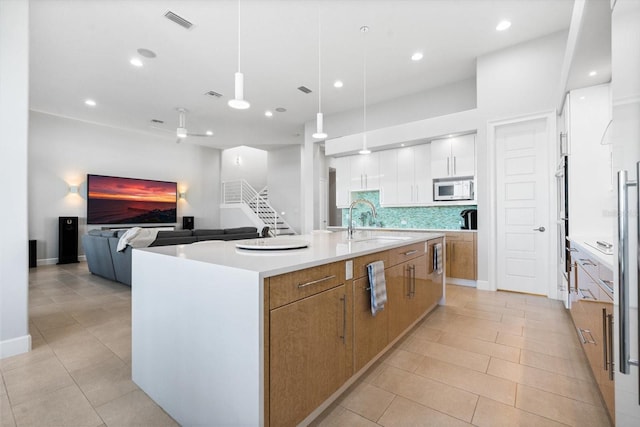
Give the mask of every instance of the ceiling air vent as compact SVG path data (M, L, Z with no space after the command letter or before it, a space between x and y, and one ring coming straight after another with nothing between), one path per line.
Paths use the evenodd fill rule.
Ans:
M212 90L209 91L204 93L204 95L218 98L222 97L222 94L216 92Z
M167 11L164 15L166 18L181 26L186 29L190 29L193 25L193 24L184 18L178 15L171 11Z
M306 94L308 94L312 92L310 89L304 86L299 86L301 87L296 88Z
M164 121L163 120L155 119L151 119L151 123L158 124L164 124Z

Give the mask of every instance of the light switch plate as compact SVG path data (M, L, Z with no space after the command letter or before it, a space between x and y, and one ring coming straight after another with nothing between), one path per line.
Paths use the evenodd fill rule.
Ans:
M348 260L345 264L345 280L351 280L353 277L353 262L352 260Z

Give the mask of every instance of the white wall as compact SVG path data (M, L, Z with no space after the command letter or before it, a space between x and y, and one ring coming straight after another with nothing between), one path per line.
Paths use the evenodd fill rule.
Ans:
M28 329L28 236L26 219L27 215L27 162L29 79L29 3L25 1L0 0L0 129L2 129L2 139L0 143L0 180L3 184L2 207L0 211L0 221L4 225L0 245L0 358L6 357L26 352L31 349L31 340Z
M29 159L29 238L38 240L38 258L42 264L53 262L57 257L57 217L62 216L78 216L80 220L80 235L86 232L86 174L96 174L177 182L179 191L186 191L186 200L178 200L178 220L181 226L181 217L185 215L195 216L195 228L213 228L219 226L220 181L220 150L187 143L176 144L174 139L161 137L102 126L36 112L30 112ZM80 185L80 194L69 194L68 185Z
M520 115L555 110L560 89L560 75L567 36L567 32L560 32L480 57L477 61L477 70L478 110L484 121L512 118ZM493 220L490 193L495 190L489 187L489 180L487 134L486 126L480 126L478 130L476 141L478 197L478 209L480 213L478 220L478 281L488 281L489 262L496 262L489 259L490 227ZM551 180L552 186L549 190L551 201L555 202L555 181ZM549 225L551 240L557 227ZM555 219L555 209L550 217Z
M280 213L285 212L283 216L284 220L297 232L301 232L301 202L300 198L301 190L301 146L293 146L268 152L267 169L267 181L269 189L269 200L271 205Z
M267 151L245 146L241 146L228 149L222 150L221 161L221 182L234 181L242 179L246 180L256 191L259 191L267 185L267 159L268 155Z

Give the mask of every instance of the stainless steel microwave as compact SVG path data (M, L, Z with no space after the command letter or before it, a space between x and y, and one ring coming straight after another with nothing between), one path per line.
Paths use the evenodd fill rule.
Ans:
M466 180L446 181L434 181L434 201L466 200L474 200L474 183L472 179L464 179Z

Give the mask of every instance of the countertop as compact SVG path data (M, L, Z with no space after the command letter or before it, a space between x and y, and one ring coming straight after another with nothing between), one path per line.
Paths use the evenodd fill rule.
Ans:
M396 232L419 232L424 233L435 232L439 233L454 232L466 232L477 233L477 230L459 229L426 229L404 228L391 228L369 227L357 227L356 230L378 231L385 232L391 231ZM347 227L337 226L329 226L326 230L335 231L345 231Z
M255 239L228 241L206 241L183 245L154 247L134 250L161 254L182 259L196 261L258 273L263 278L333 262L403 246L445 236L441 233L407 232L394 232L392 236L387 232L368 230L358 230L354 236L354 240L348 241L345 232L337 232ZM257 242L267 240L271 243L277 240L303 240L308 242L308 247L304 249L260 251L235 248L237 243ZM384 238L401 237L403 240L372 240L377 236Z
M595 236L584 236L580 235L578 236L570 236L566 238L578 246L583 250L592 256L593 258L613 271L615 263L614 256L613 254L606 254L600 251L591 245L596 245L596 241L605 241L613 244L611 237Z

